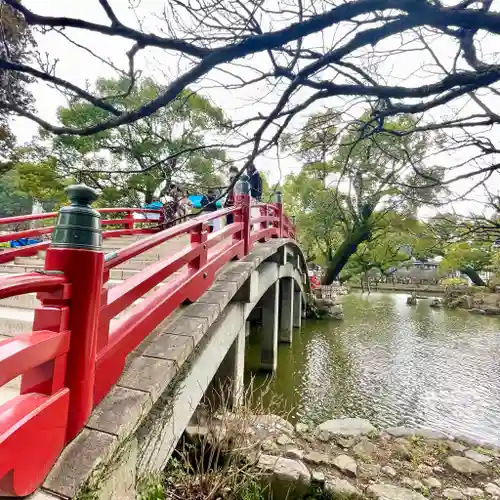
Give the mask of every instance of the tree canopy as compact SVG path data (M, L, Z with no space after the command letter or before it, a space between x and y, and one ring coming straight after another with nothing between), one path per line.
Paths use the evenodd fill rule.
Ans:
M390 119L402 115L413 115L415 119L406 134L427 130L443 130L446 148L463 149L459 160L446 168L452 173L445 183L469 176L481 183L499 168L500 163L494 134L490 133L499 123L500 117L495 111L499 91L500 72L494 49L500 30L500 14L491 0L444 2L432 0L355 0L336 4L326 0L265 0L240 3L208 0L161 4L156 11L145 1L127 5L134 15L127 15L119 1L100 0L93 10L91 20L71 16L52 5L46 10L15 0L2 0L27 26L40 28L41 33L59 37L60 42L128 77L132 87L137 83L139 56L151 50L170 57L169 67L159 92L150 95L146 102L136 102L129 108L120 107L94 89L60 76L57 71L57 60L17 61L9 54L0 55L0 69L19 78L30 78L60 90L71 98L85 101L96 109L95 121L58 123L11 100L0 99L2 109L34 121L48 131L58 135L88 136L139 122L166 107L194 84L244 92L255 109L254 115L238 117L233 126L243 144L252 144L247 163L254 162L256 157L277 144L295 118L321 103L335 102L336 111L346 123L350 121L350 109L361 102L370 105L369 117L373 132L391 131ZM117 38L130 42L122 65L108 57L108 41ZM80 44L78 35L84 33L98 36L102 42L96 49ZM257 106L271 89L273 96L264 112ZM454 174L454 169L464 165L463 155L467 156L467 172ZM436 181L423 177L430 186Z
M144 201L150 203L162 187L173 182L181 183L195 189L222 184L220 174L227 155L223 150L209 147L210 133L215 136L227 123L223 111L195 92L186 89L170 104L156 113L133 125L105 131L88 137L68 136L54 136L48 148L40 146L40 141L35 141L33 148L29 151L31 181L36 178L36 165L38 165L38 185L50 190L52 182L70 179L85 183L102 191L101 203L110 205L127 203L137 205ZM132 88L129 79L123 78L118 80L100 79L96 82L97 91L109 104L124 110L132 109L161 92L161 88L150 79L140 79ZM66 126L98 122L104 111L81 99L74 99L58 110L59 121ZM46 133L42 133L42 140L51 139Z
M338 116L329 111L311 117L297 137L285 136L284 148L293 152L304 165L300 173L288 176L285 186L287 208L298 215L299 227L307 246L313 244L326 260L328 269L325 281L329 283L336 278L360 244L371 240L381 231L388 231L388 219L396 228L402 219L414 220L417 208L423 203L433 202L439 192L439 185L432 189L415 187L412 180L418 171L436 179L442 178L442 170L437 167L428 167L423 164L424 156L432 146L432 134L426 133L407 135L400 133L414 125L411 118L404 115L385 124L400 135L387 132L370 135L369 130L371 126L368 115L364 114L353 127L342 133L338 130ZM361 129L368 127L367 135L361 141L357 138Z
M7 104L26 111L30 110L33 98L27 84L33 80L32 75L12 70L16 65L29 63L34 41L30 28L21 13L3 0L0 0L0 166L10 157L15 144L15 138L10 128L9 117L12 113Z

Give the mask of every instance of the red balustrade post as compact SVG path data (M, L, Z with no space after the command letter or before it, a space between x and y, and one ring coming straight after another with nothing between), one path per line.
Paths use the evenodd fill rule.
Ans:
M127 211L126 213L126 217L124 220L124 225L125 229L132 231L133 231L135 222L133 216L133 211Z
M36 336L38 331L46 331L61 332L69 330L69 302L71 298L71 286L68 284L54 291L48 292L38 292L37 297L41 303L34 311L33 332L33 336ZM27 394L35 392L50 395L65 387L65 379L67 356L63 355L54 360L34 368L23 374L21 378L21 394ZM56 275L60 271L55 271Z
M251 202L249 178L246 174L243 173L234 187L234 193L235 205L240 207L240 212L235 215L235 222L243 222L243 228L241 234L241 238L244 242L244 254L247 255L252 251L252 244L250 236L251 230Z
M99 319L96 352L99 353L108 344L111 319L105 315L100 315ZM110 271L106 269L103 274L103 278L101 296L101 311L105 308L108 303L109 287L105 286L109 279Z
M191 232L190 238L191 244L196 245L201 245L201 249L199 257L198 257L189 263L188 266L191 269L199 269L205 266L207 262L208 256L208 249L206 243L208 238L209 230L208 224L202 223L201 225Z
M278 225L277 223L278 231L278 237L281 238L284 236L284 230L283 232L284 227L283 212L282 195L281 191L277 191L275 194L275 205L277 209L278 219Z
M102 241L100 215L89 204L97 199L97 193L86 185L69 186L66 191L72 203L70 207L64 207L60 210L53 234L52 243L46 254L45 268L46 272L61 271L68 277L71 284L71 298L69 316L69 328L71 332L70 347L67 357L65 384L70 389L70 401L68 418L67 437L68 441L74 438L87 422L93 407L93 398L99 313L101 304L101 295L103 283L104 257L102 250Z

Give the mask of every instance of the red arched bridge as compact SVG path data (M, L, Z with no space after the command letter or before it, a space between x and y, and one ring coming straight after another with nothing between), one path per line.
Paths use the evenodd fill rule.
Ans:
M160 452L142 443L139 454L161 467L188 422L203 393L216 376L228 375L241 385L248 320L258 309L265 333L261 348L262 366L269 369L276 368L278 340L291 342L293 327L299 327L307 277L306 266L295 240L295 228L283 210L281 202L252 204L245 179L236 185L236 206L197 216L162 231L160 212L133 208L91 209L96 193L82 185L67 189L72 204L56 212L0 219L0 242L46 235L47 241L0 250L0 458L0 495L25 496L44 486L42 498L72 498L100 460L142 424L149 411L173 382L182 385L171 413L171 430L167 421L158 435L165 444ZM42 227L5 233L14 225L35 222ZM208 224L217 219L225 221L231 213L233 220L211 233ZM57 217L54 226L44 224Z

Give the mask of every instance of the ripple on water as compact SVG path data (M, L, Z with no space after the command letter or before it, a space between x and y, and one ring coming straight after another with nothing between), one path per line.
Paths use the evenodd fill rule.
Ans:
M405 295L373 293L369 296L351 295L344 299L346 320L342 322L306 322L300 335L296 335L292 347L280 347L278 370L274 387L295 409L295 418L317 423L336 416L356 416L368 418L379 426L409 425L428 427L500 444L500 323L499 319L472 315L462 311L431 310L426 301L420 301L417 307L407 307Z

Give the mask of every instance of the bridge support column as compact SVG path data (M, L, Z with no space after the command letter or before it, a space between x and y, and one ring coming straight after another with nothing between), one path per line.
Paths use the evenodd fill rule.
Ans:
M301 328L302 320L302 295L300 289L293 292L294 294L293 318L293 326L296 328Z
M247 327L245 322L216 373L207 392L213 406L220 408L224 404L234 408L242 404L244 392L244 377L245 347ZM213 394L209 395L210 391Z
M262 299L262 326L261 361L261 369L268 371L275 371L277 367L278 345L278 332L279 310L279 282L277 281L267 290Z
M293 339L293 329L294 295L294 279L286 277L280 280L280 335L280 342L291 344Z

